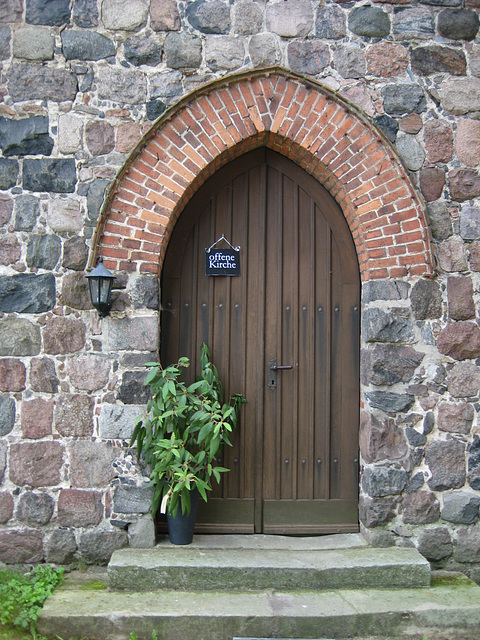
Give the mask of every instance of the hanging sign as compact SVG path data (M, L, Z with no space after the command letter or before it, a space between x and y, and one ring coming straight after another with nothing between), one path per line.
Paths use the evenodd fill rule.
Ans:
M233 247L226 239L223 235L215 243L205 250L205 275L214 276L240 276L240 247ZM221 240L225 240L230 246L230 248L214 248Z

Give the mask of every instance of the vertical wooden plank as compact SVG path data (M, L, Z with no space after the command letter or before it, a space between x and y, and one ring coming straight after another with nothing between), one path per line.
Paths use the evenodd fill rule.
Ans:
M297 499L313 499L314 459L314 441L315 419L314 402L315 376L314 365L315 351L314 347L315 327L315 283L316 265L314 223L314 203L304 190L298 187L298 269L299 283L298 290L299 294L298 305L299 312L298 333L298 397L297 440L298 444L297 465Z
M280 423L281 427L281 457L280 461L281 495L282 500L296 498L297 461L298 391L298 355L297 348L299 309L298 304L298 276L299 272L298 253L299 246L298 233L298 205L296 184L284 173L281 177L282 187L282 229L281 250L283 258L282 267L283 272L281 290L282 294L281 307L281 348L279 352L279 365L293 365L292 370L279 371L277 393L281 407Z
M281 177L276 170L268 165L266 177L266 195L265 259L264 348L264 357L265 369L262 387L264 391L263 433L263 490L260 495L264 499L279 499L281 495L280 485L281 479L280 465L281 455L281 409L279 390L268 385L270 373L268 368L270 363L274 360L281 364L279 360L282 356L280 349L281 342L282 288L283 262L281 237L282 233L281 217L282 209ZM278 374L271 377L278 382Z
M319 206L315 205L314 219L315 255L315 332L314 395L315 402L314 411L314 499L327 499L329 495L330 435L330 408L331 344L330 340L331 332L331 272L330 227Z

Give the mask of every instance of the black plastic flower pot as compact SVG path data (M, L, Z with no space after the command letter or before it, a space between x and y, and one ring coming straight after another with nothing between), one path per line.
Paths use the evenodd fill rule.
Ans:
M189 545L193 540L194 530L199 499L200 496L198 490L194 489L190 494L191 506L190 515L186 511L183 515L181 512L181 508L179 507L176 517L169 514L167 516L169 538L171 543L175 545Z

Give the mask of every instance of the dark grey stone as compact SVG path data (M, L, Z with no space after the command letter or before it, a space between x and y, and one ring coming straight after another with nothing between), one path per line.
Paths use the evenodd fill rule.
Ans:
M61 241L59 237L54 235L31 235L28 241L26 257L27 267L32 267L50 270L54 269L61 255Z
M110 182L104 179L95 179L89 186L87 194L87 210L89 219L93 221L97 220L102 205L104 200L105 192Z
M423 113L426 109L426 99L422 88L415 84L388 85L381 91L384 99L384 108L386 113L393 115L402 115L412 113Z
M443 37L458 40L473 40L477 34L479 29L479 17L475 10L460 9L446 9L439 14L437 22L438 30Z
M16 408L15 407L15 401L13 398L0 396L0 436L4 436L10 433L13 429L15 421Z
M362 292L362 297L364 304L367 304L379 300L396 300L407 299L410 288L410 284L399 280L371 280L364 284Z
M384 385L392 385L399 382L409 382L413 376L416 369L422 361L424 354L416 351L411 347L400 345L392 345L376 344L373 348L364 352L362 371L362 378L365 384Z
M40 212L40 200L34 196L28 195L20 195L15 199L14 212L14 229L17 231L31 231L35 225Z
M422 0L422 3L428 5L444 7L458 7L462 5L463 4L463 0Z
M134 36L126 40L124 46L124 54L126 60L135 66L145 65L156 66L160 63L162 54L162 46L149 36L147 35L143 35L139 36Z
M379 391L366 392L366 396L371 406L382 410L387 413L394 413L406 411L411 407L415 399L413 395L409 394L400 394L391 392Z
M405 491L417 491L424 485L425 479L423 472L418 472L409 480L406 487L405 486Z
M411 64L413 72L423 75L428 75L436 73L449 73L453 75L466 75L466 59L464 53L450 48L437 46L429 46L425 47L417 47L412 50L411 55Z
M66 528L64 529L55 529L47 541L45 545L46 561L52 563L63 565L64 564L69 564L73 561L77 547L73 532Z
M82 557L87 563L98 564L107 564L115 550L128 546L128 534L124 531L85 531L80 538L78 549Z
M441 491L460 488L464 485L466 477L465 458L465 443L455 440L433 442L428 444L425 449L425 460L432 474L428 482L430 489L437 491Z
M380 497L390 495L396 495L401 493L405 488L408 478L408 474L405 470L387 467L369 467L365 469L362 478L362 486L365 493L372 497Z
M27 23L41 25L60 26L69 22L70 18L70 4L69 0L26 0L26 14L25 18Z
M147 119L153 122L154 121L165 112L166 108L166 104L161 100L151 100L146 103L146 107Z
M78 26L84 28L90 28L98 26L99 22L99 18L97 2L96 0L74 0L72 10L72 18L74 23Z
M151 503L153 492L153 487L130 485L118 485L115 490L113 502L113 511L116 513L148 513L151 509Z
M439 561L452 555L453 551L453 546L450 534L447 528L436 528L432 529L424 529L419 536L418 549L422 555L431 561Z
M230 28L230 9L228 5L219 0L214 0L210 2L203 0L196 0L193 2L187 3L186 14L188 20L192 27L205 34L227 34Z
M144 385L146 375L146 371L132 371L130 372L126 372L122 375L122 379L118 395L119 400L126 404L146 404L151 397L150 388Z
M134 304L134 308L138 308L159 309L159 279L155 276L146 275L148 276L141 276L134 281L131 294L132 300Z
M399 38L412 39L420 39L433 38L435 34L435 25L433 13L430 9L415 7L396 7L393 19L393 32L394 36L399 36Z
M9 189L15 186L17 181L19 170L18 161L11 159L0 158L0 189L5 190Z
M116 52L115 45L111 40L103 35L93 31L70 30L66 30L61 33L62 47L64 55L67 60L91 60L95 61L113 56Z
M412 428L408 427L404 430L409 443L413 447L417 447L424 446L427 440L426 436L420 433Z
M390 32L390 19L387 13L378 7L367 6L355 7L350 13L348 20L348 26L351 31L357 35L368 37L382 38L388 36Z
M427 205L427 211L433 238L437 240L445 240L453 234L452 221L451 217L446 204L442 202L432 202Z
M10 28L6 27L0 27L0 60L4 60L10 58L10 51L11 33Z
M35 325L23 318L13 317L0 318L0 356L26 356L37 355L40 351L41 344L40 329L39 325Z
M468 473L467 480L472 489L480 490L480 437L475 436L472 443L469 445L467 450L468 454Z
M65 159L28 159L24 160L23 171L23 188L33 191L63 193L74 193L77 180L75 159L71 158Z
M470 493L460 491L444 495L443 501L443 507L441 511L441 516L444 520L458 524L472 524L477 520L480 506L480 497Z
M432 432L433 428L435 424L435 419L433 411L429 411L425 416L423 423L423 432L426 436L427 435Z
M43 66L33 63L13 63L11 68L7 75L8 81L8 90L14 102L19 102L27 100L50 100L59 102L68 101L73 101L77 92L77 78L75 73L65 69L59 69Z
M55 305L56 301L55 278L51 273L39 275L22 273L17 275L0 277L0 310L7 313L15 312L22 313L43 313L52 309Z
M172 32L167 35L164 46L167 65L173 69L192 70L196 69L201 65L202 57L202 46L200 38L191 34L184 32L178 33Z
M395 142L399 127L397 121L389 116L385 115L381 115L374 118L375 123L382 131L391 143Z
M412 289L411 298L411 303L414 316L418 320L433 319L440 318L442 314L442 296L439 285L436 281L428 279L423 279L416 282Z
M410 343L414 341L414 332L413 323L406 318L397 315L393 313L388 313L378 308L370 308L365 310L362 316L362 331L365 341L370 342L383 342L400 343L398 342Z
M323 39L332 39L336 40L344 38L346 34L346 24L345 13L341 8L334 5L327 6L320 6L317 11L315 26L316 37Z
M26 492L21 496L17 510L16 515L19 520L24 523L31 526L41 525L45 525L51 520L54 510L55 503L52 497L45 493Z
M376 499L366 498L361 501L359 507L359 519L366 527L370 528L383 525L395 517L395 509L396 503L395 498L388 498Z
M50 155L54 144L53 140L48 134L49 126L48 117L42 116L35 116L19 120L14 120L0 117L0 146L4 156L35 155Z

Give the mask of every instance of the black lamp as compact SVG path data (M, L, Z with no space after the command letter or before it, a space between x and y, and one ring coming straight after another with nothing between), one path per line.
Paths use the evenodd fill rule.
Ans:
M111 294L113 282L115 276L103 266L103 258L99 257L97 266L86 276L88 278L90 291L91 300L93 305L98 311L100 318L106 317L111 309Z

